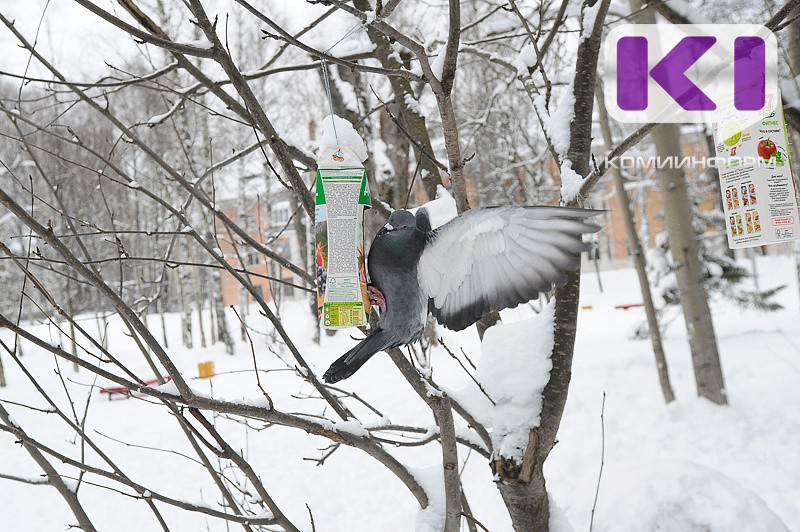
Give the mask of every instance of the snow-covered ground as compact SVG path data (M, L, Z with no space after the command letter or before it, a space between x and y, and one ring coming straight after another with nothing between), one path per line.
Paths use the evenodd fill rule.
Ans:
M583 275L582 304L591 307L580 312L572 385L558 440L544 469L551 495L575 530L588 530L601 459L601 407L604 395L605 464L594 521L594 530L763 530L800 529L800 300L791 257L768 257L759 262L761 286L789 285L778 297L786 309L772 314L741 310L725 302L713 303L714 319L731 405L720 408L696 397L683 321L676 320L665 330L665 348L678 401L666 408L660 393L649 342L630 340L631 330L644 319L642 309L618 310L613 306L641 301L632 270L601 272L604 292L600 293L594 272ZM278 504L296 524L310 530L307 503L319 531L412 531L417 517L417 503L396 478L363 452L342 446L320 466L303 458L318 458L331 440L278 426L257 431L218 416L217 427L247 457ZM133 480L179 499L215 505L220 497L207 472L199 466L177 423L156 404L138 399L109 401L94 387L94 375L59 361L64 383L56 374L54 357L26 343L21 363L71 412L65 390L69 390L80 416L90 395L86 431ZM241 342L236 357L225 356L222 346L182 350L177 316L167 316L168 352L187 378L197 376L197 362L214 361L218 375L210 380L192 380L192 386L218 397L255 399L260 396L252 372L250 345ZM432 425L430 409L412 392L385 355L378 355L341 386L367 400L396 424ZM2 531L66 530L75 520L54 488L0 480ZM33 437L75 457L80 456L80 443L56 416L15 406L11 401L44 408L45 404L14 361L2 352L8 383L0 395L17 423ZM94 485L107 482L87 474L78 494L99 530L132 531L157 530L157 524L142 502ZM475 517L493 532L510 530L510 523L485 458L460 448L465 490ZM354 342L345 331L329 338L323 333L321 347L312 342L314 324L303 301L283 305L284 323L305 357L321 372ZM281 411L320 412L322 403L301 397L311 390L289 371L262 373L261 381ZM36 478L41 472L12 436L0 433L0 473ZM434 378L453 391L470 386L467 376L440 347L433 354ZM222 521L161 507L172 531L228 530ZM108 332L111 351L143 374L146 365L117 320L110 320ZM419 471L436 465L441 453L434 442L424 447L391 449L396 456ZM474 362L480 358L480 346L474 329L459 333L443 332L447 346L456 353L462 347ZM285 368L266 347L267 336L253 332L259 368ZM55 343L64 342L52 326L37 325L30 328ZM504 313L505 321L520 320L533 312L526 307ZM254 309L249 319L255 329L266 331L265 321ZM366 423L379 417L354 405ZM150 319L158 339L162 334L158 320ZM61 472L74 476L74 470L56 463ZM0 336L6 343L14 339L5 329ZM96 329L87 315L86 327Z

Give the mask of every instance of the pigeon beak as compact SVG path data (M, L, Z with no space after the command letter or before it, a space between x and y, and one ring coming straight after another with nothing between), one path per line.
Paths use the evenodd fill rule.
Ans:
M390 224L388 222L384 227L388 230L386 231L391 231L395 228Z

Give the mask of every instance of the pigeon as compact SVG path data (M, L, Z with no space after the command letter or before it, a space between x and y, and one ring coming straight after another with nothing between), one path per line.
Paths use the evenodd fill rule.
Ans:
M368 336L333 363L323 376L325 382L334 383L350 377L375 353L415 342L420 339L429 312L444 326L455 331L463 330L490 312L511 308L537 298L539 294L566 283L568 272L578 270L582 252L591 249L591 245L583 242L582 235L598 231L601 227L586 221L602 211L561 207L500 206L470 209L433 231L426 208L420 208L416 215L406 210L393 211L386 225L375 235L367 260L370 302L380 309L380 320Z

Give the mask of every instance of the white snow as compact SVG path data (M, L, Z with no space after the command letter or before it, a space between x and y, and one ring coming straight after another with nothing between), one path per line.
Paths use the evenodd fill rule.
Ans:
M785 107L789 107L800 108L800 75L793 78L779 81L780 88L780 92L785 103Z
M435 229L446 223L457 216L457 209L455 201L451 194L442 185L438 185L435 199L428 202L419 207L407 209L415 215L419 208L425 207L429 216L432 228Z
M347 433L359 437L368 437L369 433L358 420L352 419L344 421L338 421L333 424L333 430L343 433Z
M73 493L77 493L78 487L79 485L77 480L72 478L61 477L62 482L63 482L67 489Z
M456 427L456 436L468 442L477 447L481 448L485 448L485 444L475 432L466 427ZM430 429L438 431L438 427L430 427Z
M404 46L396 41L391 44L392 51L389 55L389 57L395 60L399 63L402 63L402 58L401 53L406 50L405 46ZM418 62L415 66L419 67Z
M561 196L564 203L568 203L577 197L584 180L585 179L572 169L572 163L570 159L565 159L562 164L560 169L561 185Z
M415 113L418 115L422 115L419 102L413 95L407 93L404 96L404 101L406 105L410 111Z
M145 123L146 125L153 126L158 124L162 122L171 115L171 110L164 113L150 117Z
M554 532L575 532L575 529L570 522L567 514L563 508L556 502L551 494L549 494L549 502L550 516L549 523L550 529Z
M786 308L774 314L739 309L725 303L711 303L731 406L721 408L696 398L685 328L680 318L664 326L664 345L677 402L667 408L661 396L649 342L630 340L630 332L645 319L642 309L616 310L615 305L641 302L634 270L601 271L604 293L599 291L595 272L587 269L582 278L580 309L570 392L555 446L544 467L551 498L551 528L555 531L588 529L601 455L601 401L605 390L605 466L594 530L653 530L650 519L658 514L665 525L706 517L718 525L727 512L740 526L709 526L713 530L784 530L775 518L792 530L800 530L800 457L797 452L800 421L800 300L793 256L758 257L762 289L788 284L777 298ZM300 529L311 530L306 502L319 530L338 532L357 530L413 530L416 524L440 529L443 518L441 448L435 440L423 447L383 447L409 468L433 496L431 509L423 511L399 480L365 453L342 444L320 467L315 460L332 440L300 430L275 426L256 432L224 416L215 416L216 428L248 459L282 509ZM197 458L174 418L155 402L136 397L108 399L90 387L94 376L60 365L77 411L84 412L88 392L92 394L87 423L89 434L127 474L146 489L179 499L204 502L220 511L218 490L202 465L161 448ZM179 314L166 314L166 332L155 314L147 318L157 340L168 335L168 352L193 390L215 397L258 397L249 342L237 342L235 356L228 356L220 343L199 348L199 313L194 313L195 350L182 348ZM386 355L378 354L340 387L371 403L385 419L352 400L349 404L366 426L414 425L428 432L432 420L429 407L413 392ZM253 305L246 319L254 339L262 383L280 412L301 412L318 421L323 414L335 427L337 418L322 401L306 398L314 389L279 360L295 363L280 343L269 340L272 328ZM62 530L75 521L55 489L0 479L4 530ZM280 308L286 329L318 375L355 343L346 330L313 343L314 320L304 298L288 299ZM459 464L466 493L475 516L493 532L513 529L485 458L459 446ZM99 530L120 529L120 515L125 515L123 530L151 530L158 526L145 503L90 485L99 478L87 474L78 494ZM486 417L496 411L457 363L439 345L430 352L435 381L473 414ZM38 440L75 459L81 459L72 431L55 417L6 403L19 426ZM71 408L60 379L53 372L53 356L23 340L24 357L19 358L63 409ZM461 350L479 367L479 376L491 387L494 372L473 328L458 333L443 329L436 332L471 371ZM106 328L110 351L138 375L153 375L122 323L112 316ZM0 434L0 472L24 478L38 478L42 472L11 435ZM0 389L0 400L41 405L41 397L14 362L2 352L8 386ZM221 520L158 505L174 532L226 531ZM528 305L500 313L511 329L535 315ZM37 323L24 325L41 337L59 341L56 328ZM484 446L460 416L455 416L457 435ZM217 377L197 380L197 363L215 361ZM487 390L502 407L513 408L513 399L505 399L505 390ZM77 477L76 469L54 461L61 476ZM95 331L94 315L78 316L87 330ZM227 321L238 338L238 319L228 310ZM509 386L519 386L519 370L508 371ZM497 427L492 428L495 445L507 445L511 435L499 441ZM11 345L14 334L0 329L0 339ZM338 426L349 434L358 433L358 424ZM211 316L203 314L206 333L211 330ZM140 446L131 448L97 433ZM249 511L260 515L264 510L254 502ZM402 441L396 432L379 434ZM90 464L105 466L92 454ZM545 341L537 335L530 344Z
M24 482L34 485L49 485L50 482L46 475L42 474L37 476L21 477L20 476L14 477Z
M334 115L327 115L322 121L322 131L319 139L317 143L318 151L318 157L330 151L334 151L339 148L346 148L351 150L358 158L359 162L367 160L368 154L365 143L353 126L347 119Z
M533 68L537 63L537 58L535 48L530 44L526 44L521 49L517 56L513 61L514 66L517 68L517 75L522 76L527 75L530 68Z
M436 56L430 65L433 73L437 80L441 80L442 78L444 65L446 54L446 47L444 44L439 47L438 52Z
M363 426L359 420L353 419L334 421L323 419L321 419L317 416L298 414L302 417L319 424L326 430L347 434L357 437L369 437L369 431Z
M209 50L213 48L213 43L204 38L202 39L194 40L180 43L181 45L186 46L190 46L198 48L205 49Z
M587 39L591 36L598 13L603 2L595 2L594 5L589 6L584 9L583 13L581 39L583 40ZM671 2L670 6L672 6Z
M570 145L570 126L575 114L574 109L575 101L572 82L562 89L563 91L557 102L553 111L549 115L545 108L544 96L537 96L534 102L540 115L547 135L560 159L566 158Z
M423 384L426 389L427 397L444 397L444 392L443 392L432 385L427 381L424 381ZM425 374L424 368L421 372Z
M274 518L274 514L268 510L256 515L249 516L250 519L257 520L265 520L272 519Z
M444 493L444 473L441 465L434 466L422 469L415 469L411 471L414 477L427 494L428 498L428 505L425 509L419 508L417 513L415 529L416 532L439 532L443 530L446 516L446 503Z
M724 271L721 265L715 262L710 262L710 261L703 264L708 273L712 277L721 278L724 272Z
M643 459L636 459L606 464L594 523L597 531L631 532L663 530L687 531L692 530L731 531L746 529L750 532L780 532L788 529L757 494L719 471L687 460L655 456Z
M244 404L258 408L263 408L270 409L272 405L270 403L268 399L262 394L252 397L240 397L233 401Z
M519 322L499 324L486 331L482 345L482 354L478 363L475 377L482 385L486 393L495 403L478 415L490 428L495 455L520 460L527 445L530 430L539 425L542 402L542 392L548 381L552 364L550 357L554 341L553 327L555 299L551 299L540 314Z
M377 180L392 174L393 168L391 160L388 156L387 152L388 148L385 142L381 138L376 138L371 141L371 161L375 168L375 176ZM377 200L373 197L373 201Z
M157 391L162 393L171 395L180 396L180 392L177 387L177 386L173 380L169 380L169 381L163 384L153 387L153 389Z
M689 24L700 24L704 22L697 17L697 7L683 0L670 0L670 8L686 19L687 19Z

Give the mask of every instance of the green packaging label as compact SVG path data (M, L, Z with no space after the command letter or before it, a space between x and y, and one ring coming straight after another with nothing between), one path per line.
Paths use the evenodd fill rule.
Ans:
M315 264L316 268L318 315L321 327L329 328L366 326L370 305L368 295L364 251L364 210L371 205L366 172L363 167L343 167L339 168L320 168L317 173L316 186Z
M365 318L364 306L363 302L357 302L331 303L324 303L323 308L322 324L326 327L345 327L362 326L366 325Z

